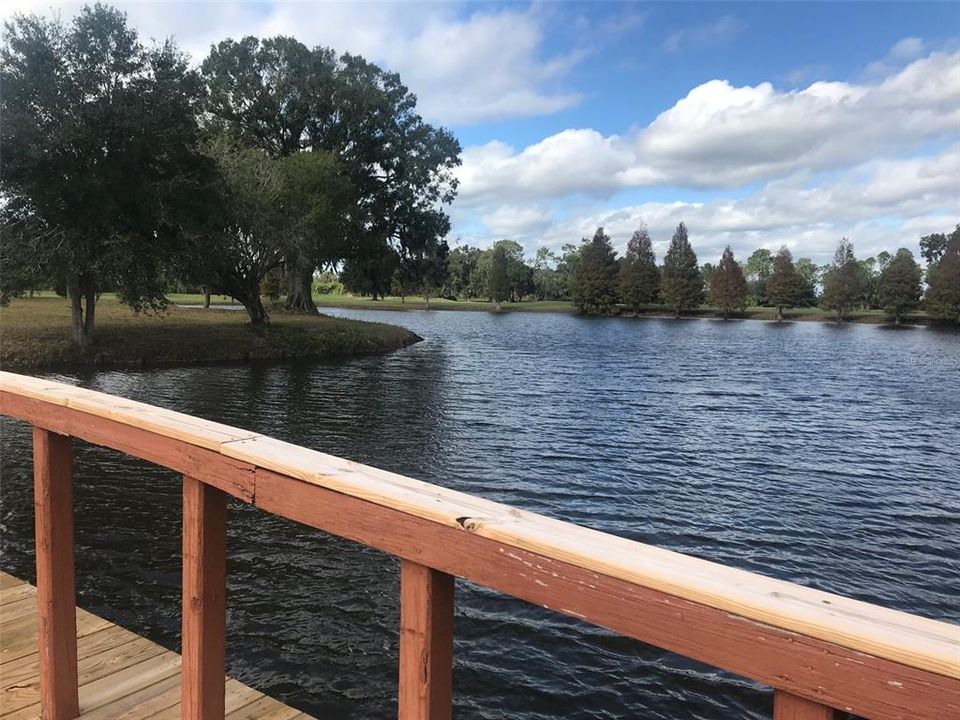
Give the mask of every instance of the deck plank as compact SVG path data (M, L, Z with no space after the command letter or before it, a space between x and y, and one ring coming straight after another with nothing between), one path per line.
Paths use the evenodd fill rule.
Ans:
M81 720L118 720L179 718L181 697L180 656L150 641L78 608L78 666ZM39 657L37 646L36 592L33 586L7 573L0 571L0 720L36 720L40 718ZM310 720L308 716L229 677L225 685L226 716L232 720Z

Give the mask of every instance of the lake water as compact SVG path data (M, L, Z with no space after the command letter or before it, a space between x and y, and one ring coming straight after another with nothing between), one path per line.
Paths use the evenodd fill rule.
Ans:
M861 325L612 319L592 320L559 314L329 311L336 314L404 324L426 338L424 343L384 356L325 363L104 372L52 377L220 421L619 535L922 615L960 622L960 333L917 328L897 330ZM229 541L228 662L231 675L322 718L395 718L398 593L397 562L378 553L236 504L232 510ZM455 688L457 718L769 718L772 694L744 680L468 584L457 582ZM78 450L76 490L79 604L172 648L179 644L180 486L177 476L96 448ZM3 421L2 566L22 577L34 578L29 436L22 424Z

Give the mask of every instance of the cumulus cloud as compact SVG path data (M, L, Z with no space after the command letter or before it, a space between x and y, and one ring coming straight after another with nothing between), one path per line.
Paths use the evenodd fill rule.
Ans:
M566 219L509 236L522 242L530 253L541 244L555 248L589 235L599 226L603 226L621 251L641 221L648 226L660 256L664 252L672 232L680 221L687 222L694 245L702 261L714 261L727 243L742 257L760 246L775 250L782 244L821 263L827 262L841 236L850 236L863 256L903 246L916 250L920 235L951 228L960 217L960 145L954 145L935 155L922 158L874 160L836 173L827 181L803 174L770 182L742 198L718 198L707 201L644 202L611 209L598 202ZM504 205L502 216L524 212L523 206ZM466 240L481 244L503 235L495 232L489 238L473 237Z
M208 53L210 45L226 37L292 35L308 45L324 44L339 51L357 53L400 73L405 83L418 95L420 112L431 122L464 125L493 120L549 114L578 104L581 96L564 88L563 77L584 56L578 51L549 56L544 54L544 18L533 9L486 8L466 14L459 4L391 3L162 3L116 2L144 38L172 38L199 63ZM3 17L18 11L47 12L49 1L17 0L0 11ZM66 18L76 13L81 4L68 2L53 9Z
M469 204L484 201L492 195L547 198L570 194L609 195L621 189L656 185L704 188L731 188L805 171L826 171L919 145L936 137L955 136L960 125L960 53L933 53L876 83L816 82L801 90L779 91L771 83L737 87L725 80L712 80L698 86L643 128L629 136L603 135L591 129L565 130L518 151L499 142L466 149L460 171L462 201Z

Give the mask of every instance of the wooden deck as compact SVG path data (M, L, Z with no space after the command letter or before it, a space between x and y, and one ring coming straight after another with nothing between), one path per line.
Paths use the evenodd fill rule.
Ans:
M180 655L79 608L77 614L80 709L82 720L152 719L180 719ZM39 663L36 612L37 603L35 586L0 571L0 719L5 720L22 720L40 718ZM309 716L234 680L227 678L225 699L227 720L309 720Z

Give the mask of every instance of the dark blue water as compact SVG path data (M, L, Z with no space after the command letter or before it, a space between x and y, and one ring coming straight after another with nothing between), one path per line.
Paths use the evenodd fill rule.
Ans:
M393 354L342 362L113 372L53 377L220 421L627 537L931 617L960 622L960 334L942 331L798 323L585 319L564 315L330 311L408 325L427 341ZM230 524L228 663L232 675L308 712L326 718L387 718L396 716L397 563L387 556L236 504ZM465 583L457 583L455 691L457 718L760 718L771 711L770 693L748 682ZM175 475L86 446L77 453L77 531L80 604L173 648L179 643L180 487ZM2 567L32 579L32 513L28 432L8 420L3 426Z

